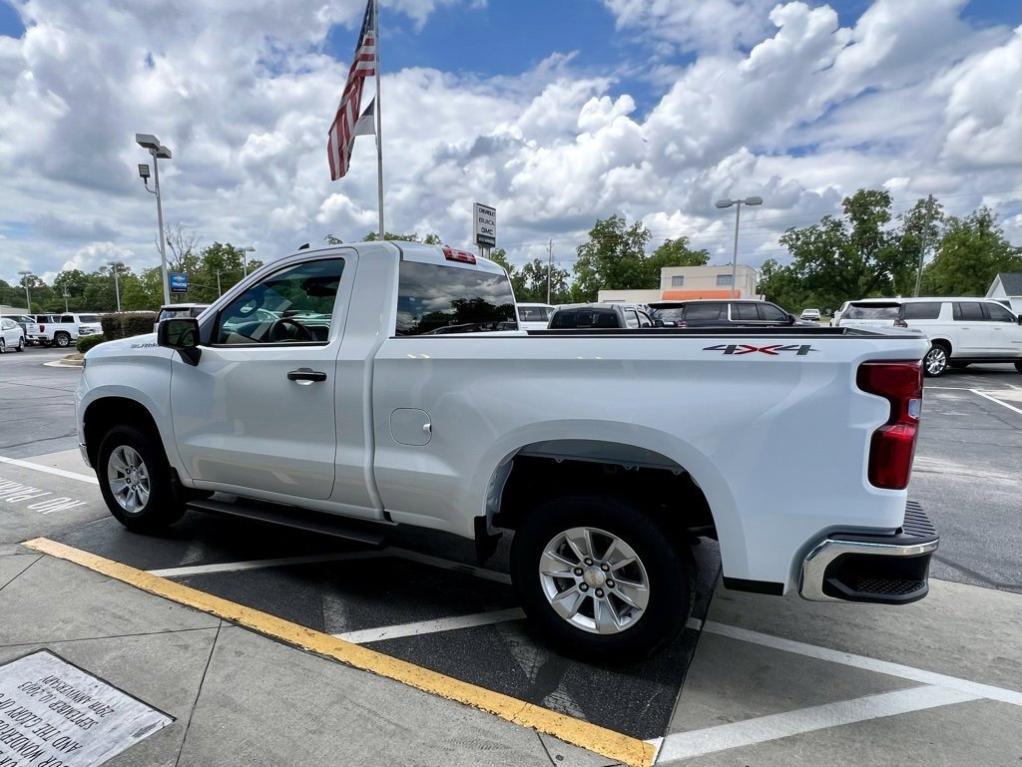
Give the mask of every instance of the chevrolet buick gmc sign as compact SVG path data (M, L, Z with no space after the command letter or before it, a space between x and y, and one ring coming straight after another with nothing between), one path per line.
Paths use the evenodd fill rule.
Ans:
M475 203L473 216L474 220L474 236L475 242L478 246L491 247L495 246L496 242L496 215L495 208L478 203Z

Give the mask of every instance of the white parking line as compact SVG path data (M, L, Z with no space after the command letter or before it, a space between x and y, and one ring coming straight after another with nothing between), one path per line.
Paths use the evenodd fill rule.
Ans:
M943 687L974 696L1022 706L1022 692L985 684L904 665L787 639L713 621L705 621L704 632L720 635L792 653L919 682L923 684Z
M808 732L952 704L971 701L983 697L958 690L929 685L764 716L698 730L667 735L662 743L657 764L666 765L676 761L734 748L752 745Z
M241 561L150 570L145 571L152 575L169 578L177 578L203 574L236 572L295 565L377 558L385 555L380 551L366 551L340 552L330 554L310 555L281 558Z
M359 644L394 638L421 635L494 624L524 619L525 615L521 608L511 608L502 610L459 616L354 631L333 635L338 638Z
M971 392L987 399L1019 414L1022 415L1022 409L1018 408L977 389L970 389Z
M17 459L0 456L0 463L6 464L50 474L91 484L98 485L98 481L94 475L81 474Z

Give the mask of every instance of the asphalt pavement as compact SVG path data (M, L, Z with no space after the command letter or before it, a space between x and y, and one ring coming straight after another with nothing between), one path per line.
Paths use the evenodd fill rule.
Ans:
M1019 501L1022 437L1022 376L1007 366L977 366L926 382L922 427L910 496L921 501L943 535L929 598L905 608L806 603L794 595L778 598L729 592L718 583L719 559L711 541L695 548L701 575L693 621L677 642L651 661L626 667L583 664L560 656L532 634L515 603L506 574L506 543L484 569L474 567L471 544L449 536L400 530L378 549L194 512L161 537L129 534L110 517L77 453L71 405L79 370L43 366L66 352L33 349L0 357L0 479L30 501L0 501L0 613L9 618L0 629L0 661L44 645L106 676L179 719L115 764L354 763L603 765L617 763L599 733L659 752L659 764L737 765L848 764L917 763L922 752L927 764L1018 764L1022 757L1017 725L1022 698L1022 564L1022 516ZM344 639L413 670L403 686L266 639L227 620L172 605L177 586L319 636ZM14 544L39 535L169 584L165 601ZM536 732L472 709L474 696L426 695L414 675L433 674L486 696L496 694L540 715Z

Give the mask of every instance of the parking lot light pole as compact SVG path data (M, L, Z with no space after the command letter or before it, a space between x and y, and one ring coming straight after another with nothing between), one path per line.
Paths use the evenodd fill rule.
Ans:
M117 312L121 312L121 303L119 291L119 280L118 273L120 268L124 266L121 262L112 261L108 263L112 270L114 278L115 286L116 304Z
M31 307L29 287L29 283L28 278L34 274L30 271L26 270L24 271L19 271L18 274L24 279L22 280L26 295L26 300L27 308L26 313L31 314Z
M247 277L247 253L255 253L255 247L249 246L242 249L243 267L243 277Z
M158 215L159 241L161 257L161 268L164 304L170 303L163 217L158 167L158 159L172 159L172 154L170 149L162 145L154 135L137 133L134 138L138 144L149 151L153 159L154 193L156 197ZM143 181L147 191L149 191L147 182L149 174L149 166L139 164L139 174Z
M734 200L730 199L723 199L716 201L715 206L719 209L725 209L735 205L736 213L734 244L732 267L732 278L731 289L733 293L737 293L736 284L739 227L740 225L740 211L743 204L750 206L757 206L763 203L763 199L757 196L754 196L743 199Z

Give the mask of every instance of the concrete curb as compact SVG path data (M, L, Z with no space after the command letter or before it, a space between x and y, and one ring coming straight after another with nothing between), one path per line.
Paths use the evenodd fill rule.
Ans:
M69 357L59 359L44 363L44 366L53 367L67 367L80 368L84 367L84 359L72 359Z

